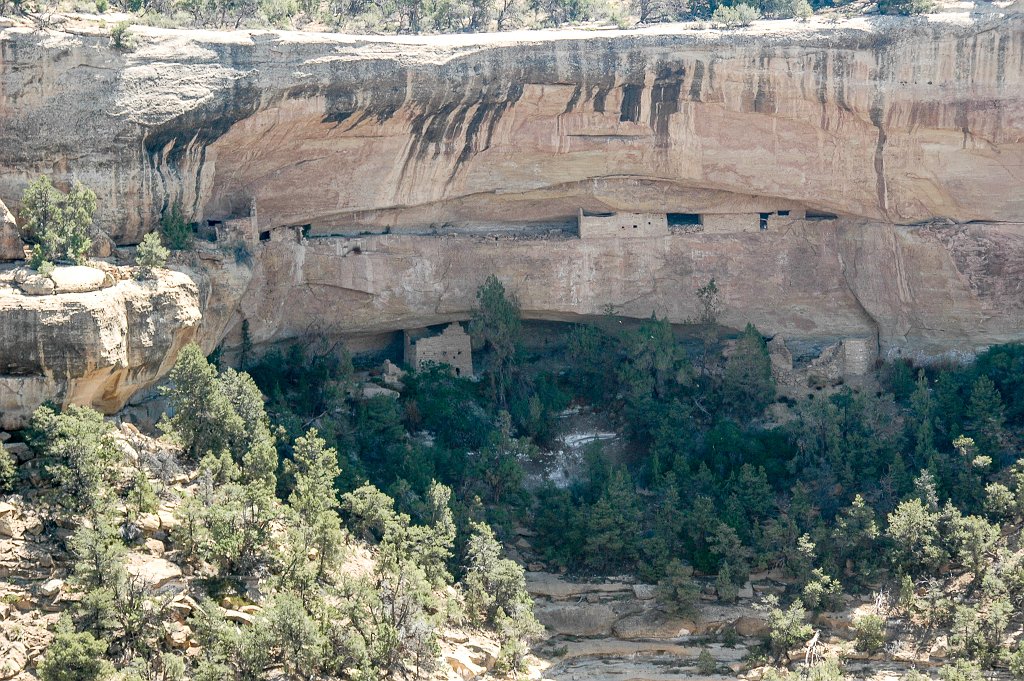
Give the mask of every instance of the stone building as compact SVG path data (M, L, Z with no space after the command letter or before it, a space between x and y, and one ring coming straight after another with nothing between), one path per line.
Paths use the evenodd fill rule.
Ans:
M875 362L878 356L878 344L876 338L847 338L842 341L843 355L843 376L848 378L868 375L874 368Z
M612 237L635 237L668 236L667 214L643 213L588 213L580 209L578 216L579 238Z
M453 322L444 329L441 334L434 336L424 335L424 331L407 330L405 334L404 351L404 360L409 367L418 370L427 363L444 364L450 366L456 376L469 377L473 376L473 369L470 337L459 322Z
M580 209L578 218L580 238L611 237L640 237L665 236L672 230L697 231L711 233L757 232L783 228L795 222L811 218L803 208L776 209L766 212L668 213L588 213Z

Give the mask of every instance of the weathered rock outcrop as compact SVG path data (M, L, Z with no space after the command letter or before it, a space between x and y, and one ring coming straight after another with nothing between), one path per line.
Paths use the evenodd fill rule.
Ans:
M904 224L940 216L960 221L1024 219L1020 169L1024 163L1024 17L944 15L926 18L861 17L838 26L771 22L737 33L670 26L635 32L570 32L382 39L318 34L184 32L137 28L139 48L127 54L110 48L105 35L71 35L10 28L0 31L0 198L12 202L37 172L85 180L100 196L100 225L122 243L135 241L170 201L181 200L194 219L220 219L257 209L260 228L309 224L316 230L565 220L580 207L700 213L707 209L764 210L779 202Z
M194 334L206 350L240 345L243 319L257 346L302 337L314 330L351 339L467 317L477 285L494 272L515 292L530 319L579 320L614 306L623 315L685 321L695 314L693 290L714 276L722 290L726 325L747 323L794 340L867 339L885 355L932 357L1024 338L1024 15L863 17L839 24L770 22L732 33L666 26L646 30L385 38L262 32L190 32L138 27L136 51L114 51L100 29L78 34L0 28L0 195L10 206L38 173L83 180L99 194L98 225L121 244L134 243L174 201L196 222L223 221L216 231L243 237L246 247L203 248L185 269L198 287L149 318L122 311L128 282L102 294L110 304L86 309L64 295L3 315L1 380L23 408L45 396L85 401L109 410L165 372L177 347ZM580 209L662 213L744 213L755 218L753 233L723 223L640 238L579 238L568 229ZM809 209L838 219L784 221L758 232L756 213ZM72 334L38 315L72 319L90 332ZM141 344L125 341L136 327L160 330ZM389 229L388 235L330 238Z
M134 393L153 384L170 369L181 347L195 337L201 317L197 288L190 278L181 273L161 270L158 280L141 282L126 280L99 291L29 297L20 292L11 281L0 279L0 429L20 428L37 405L50 399L60 403L88 404L109 413L119 409Z
M333 238L272 242L258 246L251 294L242 297L241 310L256 344L301 337L312 329L332 335L381 332L468 317L475 303L475 289L494 272L518 298L526 317L567 321L600 315L609 303L621 314L643 318L655 313L678 323L697 316L695 290L714 276L722 292L724 322L737 328L751 320L764 332L802 339L878 338L883 353L933 356L951 351L968 353L989 344L1019 340L1024 334L1024 224L985 224L909 227L838 221L796 221L785 230L730 234L678 233L647 239L501 238L462 235L445 237L390 235L361 237L355 250L349 240Z

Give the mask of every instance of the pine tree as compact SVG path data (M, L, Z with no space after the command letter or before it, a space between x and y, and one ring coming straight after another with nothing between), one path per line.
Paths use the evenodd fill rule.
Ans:
M227 399L234 413L240 420L241 428L234 428L228 432L231 450L242 466L242 482L268 485L272 487L276 484L275 474L278 464L278 456L265 407L263 397L252 378L248 374L228 368L217 377L216 385Z
M91 514L101 512L110 498L117 472L116 465L123 457L112 436L112 426L104 420L102 415L90 407L71 405L61 414L45 406L38 408L33 415L30 428L30 444L47 462L47 469L60 487L60 503L70 509Z
M635 557L640 528L638 504L632 480L623 468L614 470L602 495L590 510L585 550L586 562L591 568L602 572L628 565Z
M743 334L736 344L732 353L726 361L723 378L723 393L726 405L741 419L749 419L759 414L775 397L775 385L771 370L771 364L764 339L754 326L748 323Z
M337 452L332 448L328 448L315 429L311 429L305 436L296 439L294 449L294 487L288 501L297 516L301 535L300 544L307 549L314 549L316 554L315 579L322 580L326 575L328 569L338 558L343 546L343 536L337 509L339 504L334 482L340 474Z

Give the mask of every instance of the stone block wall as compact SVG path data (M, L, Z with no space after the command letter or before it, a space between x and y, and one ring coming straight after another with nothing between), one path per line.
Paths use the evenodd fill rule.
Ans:
M440 335L415 338L410 332L406 332L405 353L405 363L416 370L428 363L449 365L457 376L468 377L473 375L472 353L470 337L457 321L447 326Z
M611 237L636 237L665 236L669 234L666 214L644 213L616 213L597 215L589 215L580 210L578 216L579 232L580 238Z
M760 221L758 213L740 214L703 214L701 222L705 233L757 232L760 228Z
M843 341L844 365L843 375L846 377L863 376L871 372L878 354L876 339L862 338L848 338Z

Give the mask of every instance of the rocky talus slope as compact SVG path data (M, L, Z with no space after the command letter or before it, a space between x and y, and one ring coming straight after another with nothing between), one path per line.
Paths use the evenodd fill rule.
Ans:
M31 486L0 501L0 681L34 681L39 664L53 636L52 628L62 613L72 610L83 596L73 577L75 561L67 540L87 519L69 515L53 502L44 467L25 443L6 443L8 453L15 455ZM201 653L193 629L205 594L203 582L181 556L172 534L179 521L174 513L184 500L196 493L198 472L192 466L178 467L172 448L125 423L116 431L115 441L126 456L127 471L140 467L153 485L161 490L158 507L121 527L130 538L130 549L123 559L128 574L144 586L146 594L157 598L163 614L160 624L164 645L189 657ZM439 663L432 681L461 681L483 677L495 663L500 649L492 634L470 629L449 629L439 633ZM208 607L220 608L227 620L240 627L254 626L265 602L255 579L244 597L226 598ZM353 539L346 550L348 572L362 572L374 563L370 549ZM162 459L158 473L147 465Z

